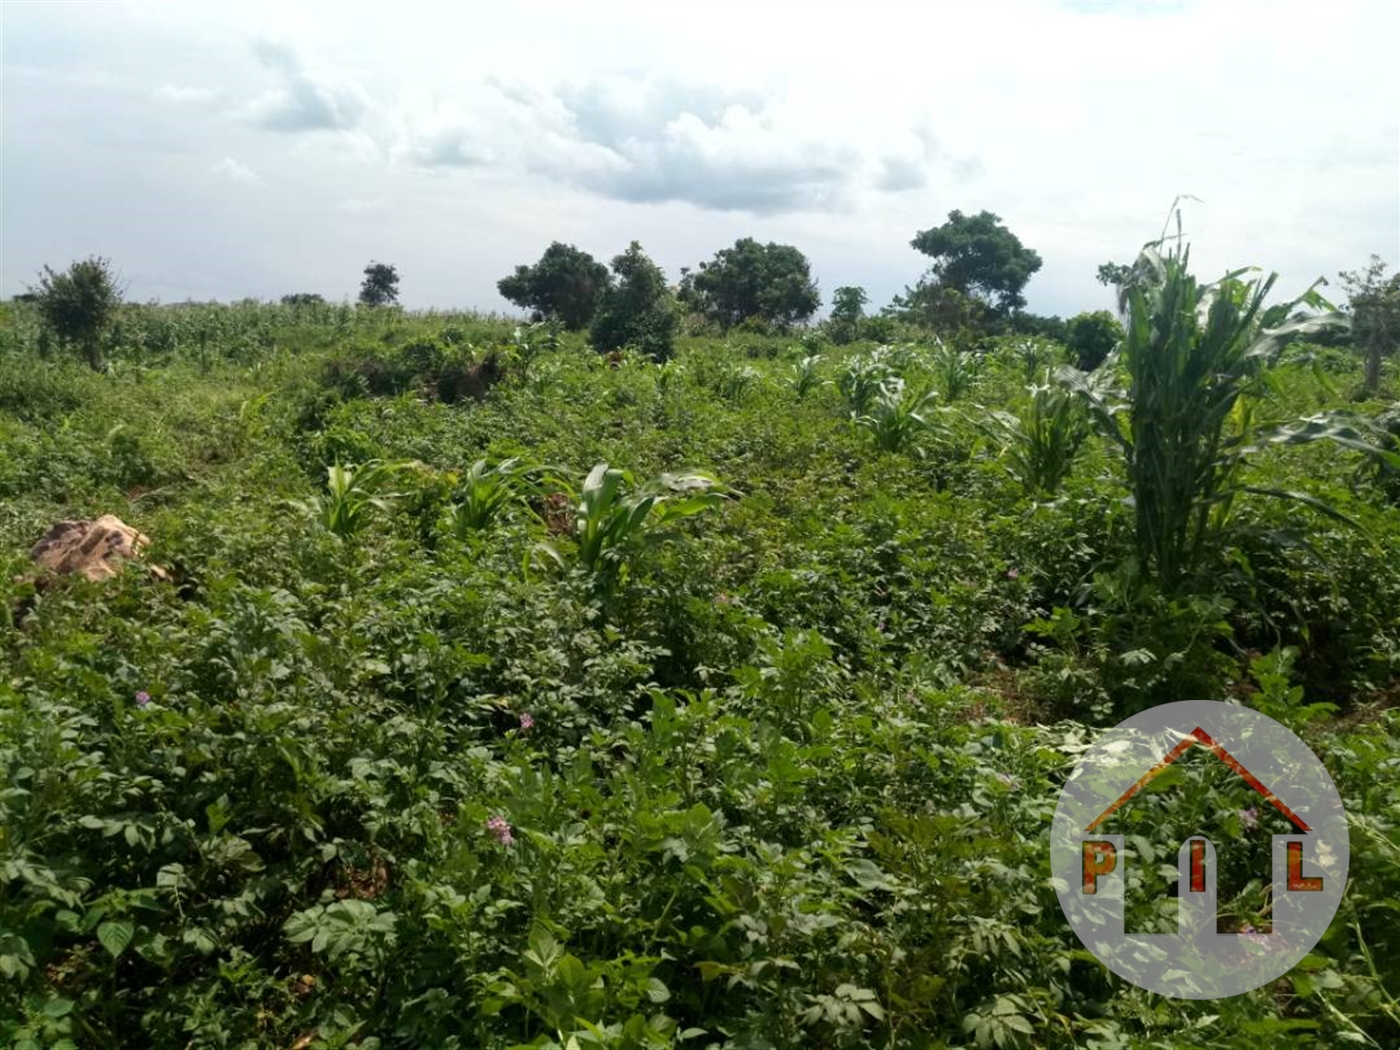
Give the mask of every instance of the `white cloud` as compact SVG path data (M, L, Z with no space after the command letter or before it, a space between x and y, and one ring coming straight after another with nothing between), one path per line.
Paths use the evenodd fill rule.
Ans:
M281 83L257 96L242 111L245 119L265 129L287 133L326 130L350 131L356 128L367 107L365 95L357 85L335 76L307 68L294 48L287 44L261 39L254 43L253 51L264 65L276 74Z
M264 180L248 166L231 157L226 156L210 168L210 173L244 185L262 185Z
M158 101L178 105L209 105L218 100L219 94L212 89L194 86L184 86L167 83L152 91L152 97Z

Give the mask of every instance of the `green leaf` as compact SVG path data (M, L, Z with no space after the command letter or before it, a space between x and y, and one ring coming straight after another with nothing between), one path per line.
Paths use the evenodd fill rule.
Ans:
M128 920L110 920L99 924L96 932L100 943L114 959L119 957L131 943L134 935L134 925Z

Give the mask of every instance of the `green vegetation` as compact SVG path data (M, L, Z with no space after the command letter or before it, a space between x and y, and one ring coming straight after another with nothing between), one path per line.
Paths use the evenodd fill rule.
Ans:
M373 307L392 305L397 302L399 279L396 266L371 261L364 271L364 276L359 295L359 302L363 305Z
M722 337L683 333L660 270L633 244L584 333L475 315L359 309L302 295L278 305L120 306L98 339L107 371L40 350L58 329L39 303L6 303L0 328L0 1043L22 1047L641 1047L1322 1048L1400 1045L1400 500L1397 407L1365 393L1361 358L1304 341L1329 317L1312 291L1290 305L1281 328L1262 325L1267 279L1195 281L1185 252L1149 248L1131 271L1122 344L1087 376L1064 344L1002 324L927 330L902 317L864 318L849 345L735 328ZM1236 999L1196 1002L1149 996L1105 971L1068 928L1049 880L1048 827L1063 780L1095 730L1148 703L1186 699L1246 702L1302 730L1335 779L1352 821L1350 885L1330 932L1290 975ZM1250 862L1268 845L1233 786L1203 782L1186 814L1153 793L1135 813L1134 850L1174 857L1172 820L1220 813L1249 851L1233 856L1221 916L1256 923L1270 905ZM55 520L105 513L139 528L168 581L133 566L102 583L35 575L26 551ZM968 283L965 318L994 314ZM1395 389L1394 357L1382 356L1378 390ZM1151 899L1133 921L1166 921Z
M597 311L599 301L608 284L608 269L588 254L570 245L553 242L534 266L519 265L513 274L498 281L498 290L503 297L521 307L532 311L540 320L556 320L570 330L577 331L586 327Z
M679 315L674 297L666 285L664 274L643 252L640 245L634 240L625 253L612 259L612 270L616 279L602 293L597 312L591 322L590 337L595 348L601 352L616 351L630 347L650 356L655 362L664 362L671 356Z
M811 277L808 259L793 246L771 243L764 245L751 238L741 238L733 247L719 251L713 260L700 263L699 270L684 275L680 288L680 300L690 309L725 331L746 322L771 330L782 332L811 317L821 304L819 290Z
M52 333L63 343L76 347L92 370L100 370L103 364L101 342L113 323L121 299L108 260L99 257L73 263L65 273L58 273L46 266L41 274L39 286L31 291L44 320L46 333Z

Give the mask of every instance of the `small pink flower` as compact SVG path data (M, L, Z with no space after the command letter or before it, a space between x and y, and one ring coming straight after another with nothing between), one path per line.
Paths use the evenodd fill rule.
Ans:
M149 704L151 700L150 696L146 691L142 690L135 693L135 701L138 707L142 707L143 708Z
M1019 579L1019 571L1015 568L1009 568L1006 573L1007 578L1012 579Z
M514 841L511 827L504 817L496 816L486 821L486 828L497 837L498 841L504 845L510 845Z
M1244 827L1251 830L1258 826L1258 809L1251 807L1238 812L1239 819Z
M729 594L722 592L716 595L715 602L721 605L732 605L734 600Z
M532 715L528 712L524 712L520 716L519 722L521 730L531 730L535 725L535 721Z

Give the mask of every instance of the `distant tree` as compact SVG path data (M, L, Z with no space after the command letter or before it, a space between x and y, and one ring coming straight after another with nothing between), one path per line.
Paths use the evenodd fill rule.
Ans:
M92 369L101 370L103 366L101 345L102 337L114 321L121 299L108 259L92 257L86 260L73 263L65 273L58 273L47 266L43 268L38 285L29 289L36 299L45 328L66 345L76 346Z
M626 252L612 259L612 270L615 277L603 294L590 329L590 337L596 351L606 352L632 345L662 363L670 357L678 318L676 303L662 272L644 253L639 243L633 240Z
M1007 328L1011 334L1036 336L1057 341L1062 343L1066 341L1068 327L1067 322L1056 315L1040 315L1019 310L1007 320Z
M281 304L285 306L299 306L320 305L325 303L324 297L317 293L295 293L281 296Z
M852 342L859 336L861 323L864 318L864 306L870 301L863 287L844 286L836 289L833 295L833 306L828 324L828 329L832 342L841 345Z
M784 330L811 317L821 304L820 293L810 274L810 263L796 247L773 243L761 244L752 238L741 238L733 247L719 251L713 260L701 263L698 271L684 274L679 291L681 301L690 309L712 320L724 331L753 318L761 319L768 327Z
M359 295L359 302L364 305L375 307L396 304L398 297L399 276L395 266L372 261L364 270L364 278Z
M1374 254L1365 270L1340 272L1339 276L1348 293L1354 342L1366 353L1363 385L1366 392L1373 394L1379 390L1382 358L1394 352L1400 340L1400 272L1385 278L1386 263Z
M913 288L906 287L904 294L895 296L890 306L883 311L888 315L913 325L949 335L963 331L980 331L989 327L991 308L982 300L941 284L936 280L925 277Z
M1115 292L1115 307L1120 316L1126 313L1128 301L1128 285L1134 269L1131 265L1109 261L1099 265L1096 272L1097 281Z
M919 232L911 242L911 246L934 259L931 273L938 287L981 300L999 313L1013 311L1026 305L1022 292L1032 274L1041 269L1042 261L1038 253L1023 246L1018 238L1001 224L999 216L985 210L972 217L953 209L943 225Z
M1123 328L1115 317L1108 311L1084 312L1069 320L1064 341L1075 357L1075 365L1082 371L1091 371L1100 365L1124 336Z
M608 269L589 254L571 245L553 242L534 266L519 265L513 274L500 280L497 285L500 294L508 300L535 313L535 320L557 320L570 330L586 328L594 316L601 296L608 284Z

